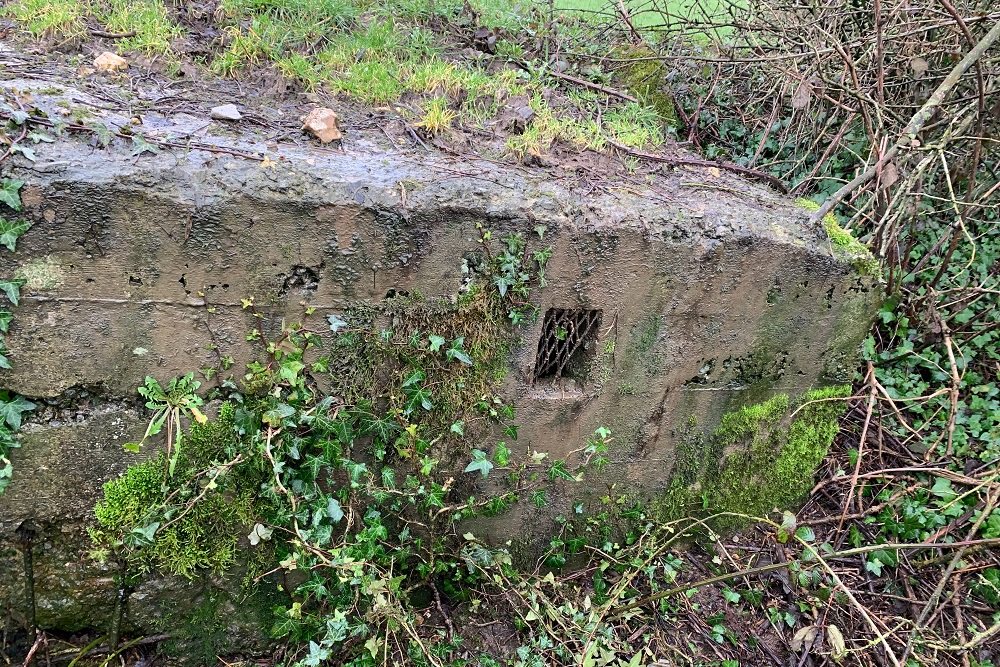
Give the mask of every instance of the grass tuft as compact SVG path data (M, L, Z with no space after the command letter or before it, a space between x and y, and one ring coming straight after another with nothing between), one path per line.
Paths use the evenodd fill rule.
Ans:
M35 37L56 37L67 39L80 36L85 32L84 19L86 15L86 6L79 0L20 0L0 9L0 16L8 16L19 22L28 33Z

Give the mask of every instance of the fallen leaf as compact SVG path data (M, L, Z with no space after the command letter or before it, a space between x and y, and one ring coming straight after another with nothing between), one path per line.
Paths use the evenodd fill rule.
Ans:
M803 79L794 92L791 99L791 105L793 109L801 110L807 108L812 97L812 83L807 79Z
M809 625L802 628L796 632L790 644L791 650L796 654L804 648L810 650L818 633L818 628L814 625Z
M840 662L847 654L846 642L842 633L837 626L832 624L827 627L826 635L827 641L831 650L831 656L835 662Z
M880 186L883 190L889 188L899 180L899 172L894 162L889 162L882 170L880 176Z

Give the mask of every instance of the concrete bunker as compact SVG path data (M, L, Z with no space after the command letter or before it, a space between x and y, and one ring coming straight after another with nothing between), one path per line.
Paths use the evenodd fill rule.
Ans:
M857 351L878 301L877 277L864 270L869 257L835 246L825 230L807 227L807 210L773 192L722 173L697 188L682 174L669 174L641 191L591 190L573 180L472 160L458 175L445 158L381 153L361 144L339 154L292 145L273 154L261 136L243 134L214 139L221 151L195 150L137 156L114 146L99 156L81 140L40 147L35 165L17 165L11 173L24 181L25 215L35 222L6 271L30 277L8 344L17 361L3 386L44 406L23 430L23 447L15 452L15 480L0 499L0 598L19 611L26 597L17 532L23 524L35 526L34 596L40 625L71 630L108 615L116 596L108 567L90 559L86 529L103 485L136 460L121 445L138 437L148 418L134 392L148 374L163 380L214 365L223 354L238 369L259 355L258 342L308 311L339 318L358 308L389 319L403 316L385 305L420 300L430 321L454 304L477 272L483 229L498 238L516 234L546 256L543 286L530 296L539 317L520 326L494 379L519 418L518 450L567 457L600 426L615 434L608 465L583 490L555 480L549 493L556 501L545 511L524 501L484 525L492 541L530 544L550 531L552 515L573 504L592 502L613 487L657 503L684 506L686 494L756 485L749 467L740 481L726 475L725 458L744 455L746 464L769 458L763 448L801 440L808 452L761 476L796 487L812 474L807 465L832 437L830 415L806 411L792 424L782 420L820 390L827 399L852 378ZM145 583L132 601L152 619L187 595L191 584L170 578ZM158 131L183 130L188 119L158 117ZM236 614L232 623L253 626L258 620ZM270 165L231 154L267 155ZM253 642L234 630L232 643Z

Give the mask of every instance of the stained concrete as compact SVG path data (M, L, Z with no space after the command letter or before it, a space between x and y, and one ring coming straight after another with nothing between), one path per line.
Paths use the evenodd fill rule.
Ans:
M603 317L593 356L582 381L535 382L533 370L542 321L528 327L512 358L504 393L518 410L519 451L540 450L556 458L578 448L599 424L611 427L616 437L606 481L653 494L669 482L678 434L691 417L710 429L725 411L770 397L848 380L878 297L875 281L836 256L824 231L807 225L808 212L771 191L728 175L698 171L667 173L644 186L612 175L605 186L593 188L566 172L531 170L473 158L461 161L423 152L381 152L362 137L340 151L302 143L272 145L264 134L246 128L201 136L215 151L174 149L138 154L124 142L100 149L87 134L38 145L36 162L17 161L6 174L24 181L24 214L35 222L13 255L3 254L0 276L19 272L29 280L8 339L15 367L2 378L4 388L57 406L24 428L23 448L14 452L15 479L0 501L0 597L16 609L24 597L16 530L26 525L35 529L36 596L43 625L71 629L110 610L115 593L107 571L88 558L85 528L102 483L120 473L130 460L120 444L141 435L145 417L133 394L147 373L162 380L216 363L215 347L234 357L238 368L260 352L245 336L256 324L240 300L251 297L265 316L264 333L277 333L283 318L297 321L308 304L321 316L362 301L379 302L392 290L418 291L427 296L453 296L463 283L462 256L477 249L478 223L500 235L512 230L534 237L539 228L554 251L546 271L549 286L536 294L541 307L600 309ZM147 115L135 130L184 142L184 136L207 119ZM521 509L498 525L495 541L542 525L530 509ZM100 120L112 127L130 123L130 119L101 111ZM149 609L172 603L170 593L144 598ZM37 91L36 103L54 107L58 100ZM267 154L265 163L228 153ZM31 89L30 81L11 81L6 88ZM61 99L86 100L85 93L69 91Z

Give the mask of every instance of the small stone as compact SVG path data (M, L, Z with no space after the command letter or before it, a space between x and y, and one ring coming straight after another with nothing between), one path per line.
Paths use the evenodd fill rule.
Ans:
M333 110L325 107L319 107L311 111L302 119L303 125L303 129L319 139L321 143L328 143L332 141L342 139L342 134L337 125L337 115Z
M128 65L127 60L110 51L106 51L97 56L93 64L97 71L102 72L114 72L126 69Z
M217 120L238 121L242 119L242 116L237 106L231 103L214 107L211 109L210 114L211 118Z

